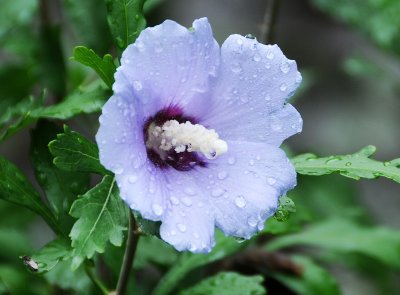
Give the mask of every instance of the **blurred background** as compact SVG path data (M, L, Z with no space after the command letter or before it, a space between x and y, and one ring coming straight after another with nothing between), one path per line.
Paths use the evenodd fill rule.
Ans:
M352 153L369 144L377 146L376 159L389 160L400 156L400 45L400 0L296 0L274 1L276 15L272 33L272 43L277 43L288 58L295 60L303 77L301 88L292 100L304 119L303 132L287 141L287 146L293 155L305 152L327 155ZM95 50L99 54L116 53L106 21L105 5L100 5L94 0L81 1L69 0L0 0L0 113L30 94L39 96L43 88L48 88L49 103L60 101L71 90L94 79L91 71L69 59L75 46L84 45ZM356 181L334 175L321 177L300 177L298 187L291 196L296 204L298 218L324 219L333 216L355 220L367 224L385 225L394 228L400 228L400 184L384 179ZM156 25L169 18L189 27L195 18L207 16L213 27L215 37L220 44L231 34L252 34L262 41L264 19L271 1L259 0L161 0L149 2L146 8L148 26ZM0 200L0 259L9 260L12 255L24 252L28 244L37 249L50 240L53 235L47 226L29 212ZM328 267L339 281L344 294L400 294L398 276L387 272L382 264L364 263L368 273L351 271L340 261ZM0 153L26 172L34 183L29 157L30 131L24 130L0 144ZM93 139L97 128L97 114L75 118L67 124ZM8 235L16 235L13 245L6 242Z

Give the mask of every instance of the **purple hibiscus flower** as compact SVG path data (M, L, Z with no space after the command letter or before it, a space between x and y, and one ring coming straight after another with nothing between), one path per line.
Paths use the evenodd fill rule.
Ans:
M96 139L99 146L101 163L115 174L121 197L132 208L148 220L161 221L160 236L177 249L203 253L210 251L214 244L214 226L218 227L227 235L248 239L264 227L265 220L276 212L279 197L296 185L296 173L285 154L279 147L284 139L302 130L302 120L298 112L286 101L302 81L295 62L286 58L277 45L262 45L254 39L232 34L220 47L213 37L211 28L206 17L193 22L193 28L188 29L170 20L142 32L134 44L130 45L123 53L120 66L115 75L114 94L104 106Z

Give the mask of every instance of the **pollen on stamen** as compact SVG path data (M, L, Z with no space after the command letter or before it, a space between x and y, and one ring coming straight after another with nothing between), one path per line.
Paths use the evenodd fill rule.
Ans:
M193 124L189 121L181 123L175 120L169 120L161 126L154 127L151 133L154 137L158 139L160 143L159 149L165 151L169 151L173 148L176 153L181 153L186 151L191 152L202 152L207 159L212 159L228 151L228 146L226 142L220 139L218 134L215 130L206 128L199 124Z

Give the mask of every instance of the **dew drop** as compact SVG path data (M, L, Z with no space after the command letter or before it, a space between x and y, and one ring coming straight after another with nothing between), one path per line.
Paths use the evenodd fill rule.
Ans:
M179 203L179 199L173 196L170 198L171 203L174 205L178 205Z
M287 84L286 83L282 83L280 86L280 89L282 92L287 90Z
M158 204L154 203L152 206L152 210L155 215L160 216L161 216L163 212L163 208Z
M218 173L218 179L222 180L227 178L228 174L228 172L226 171L222 171Z
M239 38L240 39L236 39L238 40L236 41L238 45L242 45L243 44L243 40Z
M248 225L252 227L256 227L258 223L257 217L256 219L254 216L250 216L247 220Z
M177 227L179 231L183 233L184 231L185 233L187 229L186 225L185 225L181 223L177 223Z
M257 54L256 53L253 57L253 59L255 62L259 62L261 60L261 56Z
M255 162L252 158L249 162L250 167L251 166L254 166Z
M235 157L230 157L228 160L228 164L233 165L234 165L236 161Z
M242 68L239 63L234 63L231 68L231 70L232 72L237 74L241 72L242 72Z
M190 196L192 196L196 195L196 191L191 187L187 187L184 189L184 193Z
M113 172L117 175L122 174L124 170L122 166L118 165L114 167L114 171Z
M141 82L136 80L136 81L133 82L133 87L136 88L134 89L138 91L142 90L143 86Z
M130 175L128 178L128 182L132 184L137 182L138 178L136 175Z
M266 55L268 59L272 60L274 58L274 54L271 49L270 49L267 54L268 55Z
M353 164L350 162L346 162L345 166L349 167L350 166Z
M185 197L181 199L182 203L186 206L188 207L192 206L192 200L190 198L186 197Z
M211 193L212 197L218 198L218 197L222 196L222 195L225 191L223 189L219 188L214 188L216 189L213 189Z
M240 208L244 208L246 205L246 201L244 197L240 195L241 196L237 196L235 200L235 202L236 206Z
M278 181L276 179L272 177L268 177L267 180L267 181L269 185L273 185Z
M286 74L288 73L290 69L289 65L287 61L283 61L280 66L280 68L282 72L282 73Z
M268 93L267 96L266 94L264 98L265 100L266 101L270 101L271 99L271 97Z

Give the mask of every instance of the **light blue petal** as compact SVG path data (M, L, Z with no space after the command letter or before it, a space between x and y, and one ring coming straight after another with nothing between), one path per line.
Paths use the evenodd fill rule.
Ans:
M301 76L297 69L295 61L289 60L285 57L277 45L263 45L254 40L238 35L231 35L224 43L221 50L221 67L218 79L213 89L212 100L209 113L202 118L201 122L208 126L212 126L219 134L222 139L258 142L264 142L278 147L283 140L296 133L300 132L302 128L302 121L298 112L289 105L284 104L293 93L301 82Z
M216 76L219 65L219 46L212 36L212 31L207 19L203 18L193 22L193 30L184 27L171 20L167 20L160 25L143 30L137 40L124 51L121 61L121 67L117 70L123 73L132 87L133 95L143 106L144 115L148 117L153 115L158 111L171 105L177 105L183 107L187 116L198 116L205 113L208 107L208 95L210 80Z
M198 181L199 189L206 193L215 213L216 225L227 235L240 237L248 239L255 233L263 228L266 219L276 212L279 197L296 185L296 174L294 169L285 154L281 149L262 143L256 143L228 141L228 152L215 160L209 162L207 169L199 169L193 172Z

